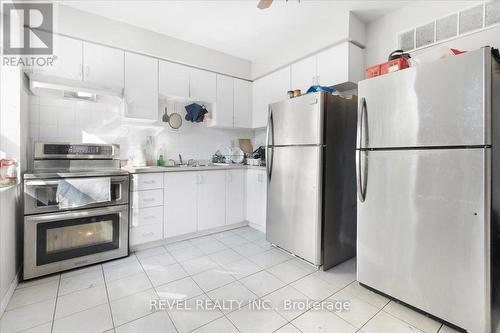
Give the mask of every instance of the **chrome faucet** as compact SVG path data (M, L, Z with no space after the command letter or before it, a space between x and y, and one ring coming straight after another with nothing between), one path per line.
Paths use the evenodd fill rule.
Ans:
M183 165L183 160L181 154L179 154L179 159L180 165Z

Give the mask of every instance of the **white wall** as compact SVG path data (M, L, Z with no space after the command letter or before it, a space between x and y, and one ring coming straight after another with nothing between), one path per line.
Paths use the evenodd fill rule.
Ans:
M153 135L158 150L163 144L166 149L166 158L178 159L178 154L182 154L184 159L208 159L221 146L230 146L232 140L238 145L237 138L253 138L253 131L241 129L223 129L207 128L204 123L192 123L183 119L183 126L177 130L171 129L168 124L158 122L150 123L124 119L122 106L47 97L32 96L30 98L30 131L32 141L85 142L118 143L121 148L121 159L127 159L142 146L145 146L146 136ZM180 113L183 118L186 113L184 106L191 102L177 101L169 101L168 107L169 113L176 112Z
M386 61L389 53L398 48L398 34L420 25L431 22L436 19L455 13L465 8L473 6L482 3L481 1L420 1L388 14L383 17L368 24L366 33L366 65L369 66ZM470 50L478 48L485 45L500 47L500 26L489 30L479 32L438 45L438 47L453 47L466 50ZM418 52L423 52L430 49L429 47Z
M251 65L250 61L232 56L210 49L151 31L82 11L60 4L57 13L56 31L62 34L94 42L134 51L148 55L157 57L241 78L250 79L251 75Z

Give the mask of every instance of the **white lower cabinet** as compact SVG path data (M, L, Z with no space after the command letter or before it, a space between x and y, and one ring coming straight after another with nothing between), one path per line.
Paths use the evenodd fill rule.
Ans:
M198 200L198 231L219 227L225 225L225 202L226 198L225 183L225 176L226 171L222 170L218 170L216 171L204 171L198 172L199 181L197 198Z
M198 177L198 172L172 172L164 174L164 238L168 238L197 231L197 199Z
M251 173L252 184L250 188L252 195L256 200L265 202L265 172L260 170L230 169L228 170L187 171L156 173L136 174L131 176L130 233L130 245L134 246L154 241L160 240L239 223L245 221L245 208L254 206L245 206L248 193L247 172ZM265 225L265 217L259 216L260 222L254 217L252 223ZM256 204L251 212L256 212L263 209ZM257 173L261 174L261 183L258 182L259 177Z
M130 246L134 246L163 239L163 179L161 173L153 173L149 174L136 174L131 176L130 211L130 218L129 223L130 229Z
M237 223L241 222L245 220L245 170L227 170L226 175L226 225Z
M132 192L132 208L141 208L159 206L163 205L163 189L157 189L153 190L136 191Z
M141 227L146 225L157 224L163 224L163 204L162 206L142 208L131 208L131 212L130 214L131 218L130 228Z
M146 225L130 229L130 246L134 246L146 243L160 240L163 238L162 231L162 223L156 224Z
M267 187L266 171L257 169L247 169L246 190L246 219L251 223L262 229L260 230L265 230L266 224Z

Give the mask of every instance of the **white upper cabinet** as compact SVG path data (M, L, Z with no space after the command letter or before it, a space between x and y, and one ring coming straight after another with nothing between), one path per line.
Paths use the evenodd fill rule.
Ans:
M190 97L195 100L202 102L216 102L217 96L217 89L216 82L217 84L216 74L211 72L206 71L193 68L190 68Z
M190 81L190 68L179 64L173 63L167 61L159 60L159 93L165 96L189 97L190 95L189 91Z
M124 84L124 52L120 50L85 42L83 44L83 76L84 81L95 83L102 87L111 88L123 88Z
M214 116L209 126L230 128L234 127L239 128L252 128L251 89L251 83L247 81L230 77L223 75L217 74L217 98Z
M268 97L267 84L268 78L264 77L254 81L252 85L252 127L256 128L267 127L268 108L267 103Z
M158 120L158 59L127 52L125 54L125 83L124 96L126 104L125 115L128 118L132 118L148 120Z
M291 90L300 89L302 94L306 93L310 86L317 84L317 56L315 55L304 59L291 65Z
M223 226L225 225L225 199L225 170L220 170L214 171L202 171L198 172L199 181L197 198L198 202L198 231Z
M281 69L267 76L268 81L267 84L267 88L269 92L268 98L269 96L268 104L288 99L288 95L287 92L291 89L290 74L290 66Z
M83 62L82 55L82 41L54 34L53 33L54 43L54 55L56 58L54 61L53 66L47 66L36 68L35 72L57 77L75 80L82 80L82 66ZM44 34L47 32L39 32Z
M345 42L323 51L318 54L318 74L320 84L326 86L333 86L338 89L343 89L355 88L354 84L363 79L364 71L364 50L349 42ZM345 83L351 83L350 85Z
M252 128L252 99L251 95L252 93L251 84L249 81L238 79L234 79L234 127L239 128Z
M227 170L226 175L226 224L232 224L241 222L245 220L245 170Z
M252 108L253 106L252 116L253 128L259 128L266 127L267 125L268 110L269 104L283 100L288 98L287 93L290 89L290 65L284 68L272 73L253 82L253 99Z
M214 126L221 127L233 127L234 96L234 87L233 78L223 75L217 74L217 95L214 118L212 120Z
M348 76L348 65L347 61L348 53L348 43L346 42L326 50L318 54L318 72L320 84L324 86L333 86L333 85L345 82Z

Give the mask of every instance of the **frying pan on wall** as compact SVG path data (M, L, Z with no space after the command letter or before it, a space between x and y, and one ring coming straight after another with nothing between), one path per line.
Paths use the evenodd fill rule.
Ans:
M181 115L175 112L168 115L168 111L166 106L165 109L164 113L162 117L162 121L168 123L172 129L178 129L181 127L182 123L182 119Z

